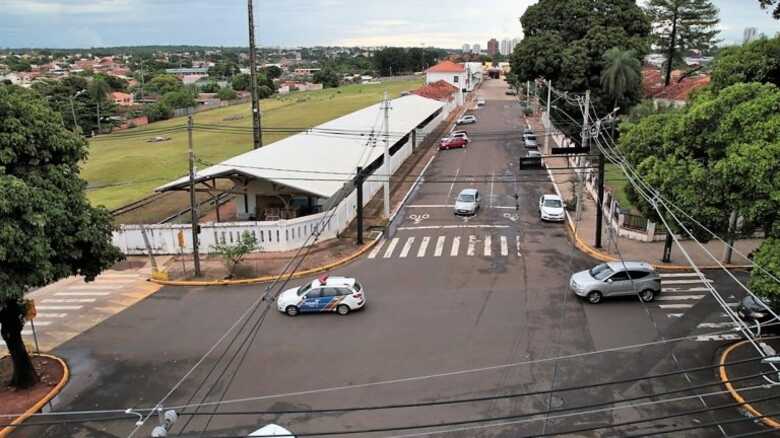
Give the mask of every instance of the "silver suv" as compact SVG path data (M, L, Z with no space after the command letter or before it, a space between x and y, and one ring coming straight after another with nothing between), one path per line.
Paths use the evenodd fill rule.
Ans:
M578 272L571 276L569 286L575 294L588 300L592 304L600 303L603 297L634 295L638 294L640 299L645 302L650 302L654 300L656 295L661 292L661 280L660 276L651 265L645 262L633 261L613 262L600 264L589 270Z

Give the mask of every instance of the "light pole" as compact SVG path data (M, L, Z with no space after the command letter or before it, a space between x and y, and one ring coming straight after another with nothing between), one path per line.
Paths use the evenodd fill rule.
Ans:
M79 133L80 129L80 128L77 122L74 104L74 99L79 96L86 92L88 90L81 90L71 96L69 96L71 111L72 116L74 125L73 132L77 134Z

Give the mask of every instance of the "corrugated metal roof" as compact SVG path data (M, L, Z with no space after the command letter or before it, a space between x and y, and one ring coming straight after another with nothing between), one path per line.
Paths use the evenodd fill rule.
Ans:
M201 181L237 174L270 181L328 199L343 186L344 180L349 179L359 165L366 166L383 154L383 141L377 141L375 147L367 146L369 136L337 135L307 132L296 134L258 149L234 157L196 173L196 180ZM390 122L391 142L400 139L402 133L409 133L443 106L442 102L414 95L407 95L391 101ZM383 114L379 103L320 125L314 128L365 133L383 128ZM157 192L186 187L189 182L188 177L183 177L168 184L158 187ZM394 138L392 133L399 133Z

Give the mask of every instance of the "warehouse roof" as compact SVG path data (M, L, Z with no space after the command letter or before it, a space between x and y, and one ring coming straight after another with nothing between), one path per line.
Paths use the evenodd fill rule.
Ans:
M381 133L383 126L382 104L378 103L320 125L302 133L296 134L263 147L234 157L196 172L196 182L235 176L262 179L293 188L299 191L325 198L331 198L355 172L357 166L367 166L383 154L383 143L381 138L374 142L369 134L372 130ZM414 95L409 95L391 100L390 127L391 142L398 141L443 107L442 102ZM189 183L189 177L183 177L156 189L162 191L186 188Z

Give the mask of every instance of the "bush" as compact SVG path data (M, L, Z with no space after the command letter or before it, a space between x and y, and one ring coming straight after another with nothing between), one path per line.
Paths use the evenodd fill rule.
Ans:
M217 93L217 97L222 100L233 100L237 99L237 94L232 88L228 87L226 87L219 89Z
M260 99L264 99L272 96L274 93L273 89L265 85L262 85L257 88L258 98Z
M212 247L215 254L221 258L223 263L229 274L229 278L233 277L238 266L248 254L260 248L255 235L248 231L244 231L241 236L238 242L230 244L226 243L219 243Z
M174 113L173 109L169 106L163 102L157 102L159 103L149 104L144 106L143 114L149 118L149 122L153 122L161 120L165 120L173 117Z
M164 94L160 102L172 108L188 108L196 106L196 102L191 93L187 91L175 91Z

